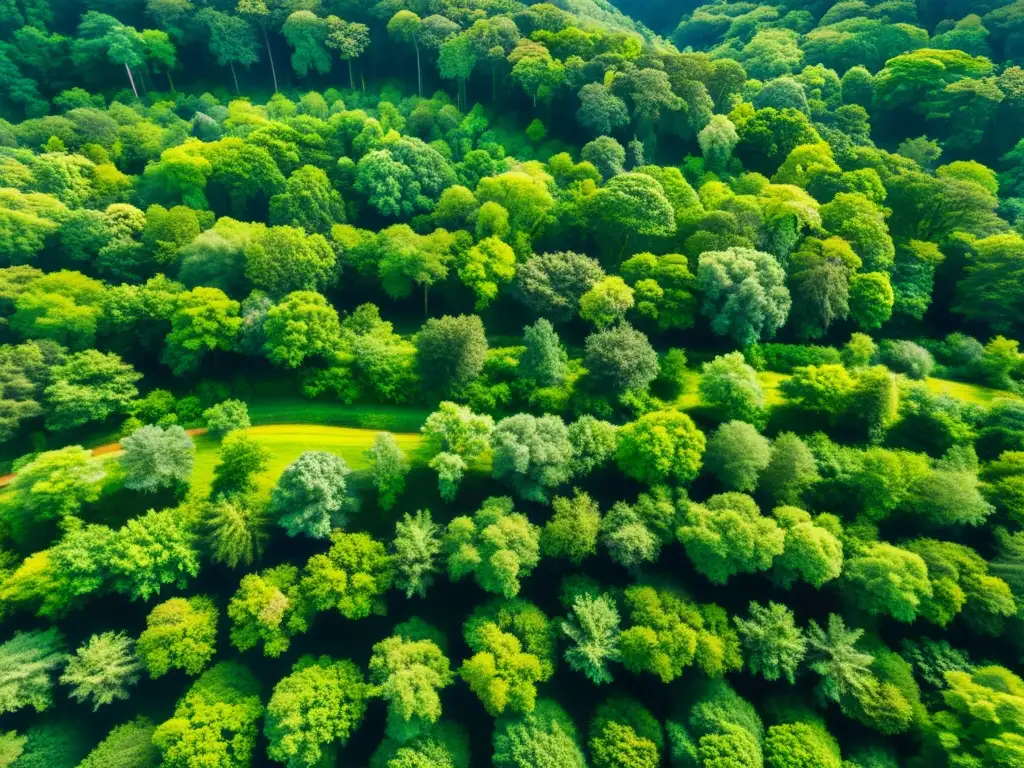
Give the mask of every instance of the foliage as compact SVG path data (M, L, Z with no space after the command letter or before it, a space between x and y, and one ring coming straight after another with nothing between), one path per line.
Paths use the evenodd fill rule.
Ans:
M134 641L122 633L106 632L92 637L71 656L60 678L61 682L72 687L71 697L80 703L91 699L94 711L104 704L109 704L116 700L129 698L128 688L138 682L142 666L135 654Z
M13 712L31 706L37 713L46 710L52 703L52 690L55 680L53 676L68 657L63 651L63 637L55 627L43 631L17 632L8 640L0 646L0 659L3 663L0 667L3 671L0 675L0 712Z
M349 468L344 459L324 451L306 451L286 467L272 493L268 507L268 514L277 518L278 523L284 527L289 537L303 534L312 538L327 538L334 526L344 522L343 512L350 502L347 496Z
M125 487L144 492L154 492L190 481L194 466L195 446L191 438L181 426L173 425L163 429L152 424L140 428L121 441L123 453L121 460Z
M155 606L147 617L146 628L140 635L137 648L139 657L151 678L159 678L174 668L179 668L193 676L199 674L215 655L218 614L217 606L207 597L199 595L189 598L172 598Z

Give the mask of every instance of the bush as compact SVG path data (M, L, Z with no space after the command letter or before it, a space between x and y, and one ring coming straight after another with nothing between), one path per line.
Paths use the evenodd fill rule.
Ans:
M756 369L788 374L797 367L813 365L838 364L842 362L840 351L832 347L813 345L800 345L776 343L755 344L743 351L749 364Z
M206 423L208 431L215 436L221 436L237 429L246 429L251 426L251 423L246 403L239 400L228 399L203 411L203 418Z
M913 342L904 340L889 340L882 343L880 348L881 358L884 364L896 373L902 373L913 379L924 380L931 374L935 366L935 362L930 352L923 347Z

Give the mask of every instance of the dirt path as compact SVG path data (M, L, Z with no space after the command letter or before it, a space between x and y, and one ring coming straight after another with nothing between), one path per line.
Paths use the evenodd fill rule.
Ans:
M121 446L119 442L114 442L94 448L92 451L92 456L108 456L118 454L121 450ZM15 474L0 475L0 488L4 487L13 481ZM204 428L186 429L186 433L191 436L196 436L204 434L208 431Z

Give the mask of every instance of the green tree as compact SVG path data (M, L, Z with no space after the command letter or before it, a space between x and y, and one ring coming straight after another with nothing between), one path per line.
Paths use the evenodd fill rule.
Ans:
M80 703L90 699L94 712L101 706L117 700L129 698L128 688L138 682L142 666L135 652L135 642L124 633L107 632L93 636L71 656L60 678L61 682L72 687L70 696Z
M528 576L539 561L540 529L520 513L515 512L512 500L506 497L489 498L472 517L460 516L448 523L442 543L450 578L456 581L471 573L475 576L477 583L486 591L512 598L519 593L521 579Z
M434 583L434 574L438 569L437 558L441 553L442 547L440 535L442 529L433 522L429 510L421 510L411 517L407 512L402 519L396 523L396 532L392 547L396 586L405 591L407 599L417 594L421 598L426 597L426 592Z
M300 586L303 594L317 611L336 609L346 618L355 620L365 618L372 614L384 615L386 611L384 596L391 587L394 577L394 564L384 545L364 533L349 534L336 529L331 535L331 549L325 554L313 555L306 564Z
M596 136L608 135L628 124L630 120L626 103L612 92L607 86L601 83L588 83L581 88L578 94L581 104L576 114L578 122Z
M296 368L309 358L319 357L328 358L337 353L342 344L341 330L337 312L322 295L313 291L294 291L286 296L268 311L263 326L266 337L264 348L271 362L287 368Z
M555 322L569 320L577 314L581 297L599 280L604 276L604 271L595 259L575 252L534 254L517 266L515 282L512 287L514 295L532 311Z
M705 295L701 312L710 318L712 329L716 334L729 337L741 345L749 345L765 337L772 337L784 323L790 311L791 301L789 290L785 287L785 274L774 257L769 254L751 249L734 247L724 251L707 252L700 255L695 287Z
M387 735L402 743L429 731L430 727L437 723L442 713L439 691L452 683L454 678L448 659L439 646L430 640L405 637L396 634L374 645L369 665L369 675L373 694L386 700L388 704Z
M1000 768L1009 768L1022 756L1020 740L1024 737L1019 719L1011 717L999 717L999 712L1013 713L1024 705L1024 682L1010 670L997 666L986 666L970 672L958 671L946 672L945 679L949 688L942 693L946 708L937 714L938 737L951 762L967 765L991 765Z
M822 768L839 768L843 765L840 754L839 744L823 724L815 720L781 724L772 726L768 730L765 742L765 762L773 768L797 768L815 766Z
M378 505L386 510L391 508L405 490L405 479L410 467L405 455L395 440L394 436L388 432L379 432L375 437L373 445L365 452L370 465L371 479L378 492Z
M141 634L138 641L138 656L152 679L161 677L172 669L181 669L191 676L199 675L215 655L218 614L217 607L209 597L197 595L189 598L172 598L155 606L146 619L146 628Z
M292 65L299 76L304 77L314 70L319 74L326 74L330 71L332 63L326 47L326 42L329 31L329 26L325 19L319 18L311 10L296 10L289 15L281 28L282 33L288 42L294 49L291 56Z
M311 165L305 165L292 172L286 180L285 191L273 196L270 200L270 224L302 228L306 233L329 232L333 225L345 223L346 219L344 203L339 192L333 188L325 172L321 169Z
M458 268L458 276L466 286L473 290L477 297L475 307L477 311L483 310L497 297L500 284L510 281L515 276L515 254L512 248L493 235L482 240L471 248L461 257Z
M747 495L736 493L726 493L713 496L703 505L691 503L686 513L685 523L677 530L677 535L697 569L715 584L725 584L732 575L768 570L784 547L784 532L773 519L762 516L754 500Z
M1024 305L1024 296L1019 290L1020 267L1024 262L1021 257L1024 252L1024 238L1015 233L995 235L981 239L973 243L964 278L958 283L955 310L969 319L987 323L997 332L1012 333L1017 327L1012 320L1018 307Z
M316 765L337 746L343 746L362 722L371 690L359 668L349 660L336 661L326 656L316 658L307 655L300 658L290 674L277 683L267 705L264 732L269 741L268 756L293 768Z
M523 339L525 349L519 360L517 371L521 377L535 381L540 386L552 386L561 383L565 379L567 364L567 354L561 344L558 336L550 322L544 318L539 318L534 325L525 327Z
M204 8L196 16L197 21L206 27L209 36L208 43L209 49L221 66L228 65L231 71L236 94L240 92L235 64L239 64L247 69L259 60L258 44L251 27L242 17L210 8Z
M222 441L218 455L219 461L214 467L213 492L218 493L242 492L250 489L254 482L253 478L267 468L271 453L267 447L251 437L245 431L239 430L227 434Z
M347 62L351 90L356 90L353 68L353 61L361 56L369 46L371 40L369 27L361 23L348 21L332 15L325 18L328 30L326 42L327 47L338 52L340 59Z
M661 725L647 709L637 700L627 696L613 696L601 704L590 724L588 744L596 768L612 768L616 766L633 766L637 768L655 768L660 765L665 746L664 734Z
M114 727L104 738L86 757L79 765L83 768L157 768L160 763L159 752L151 740L156 726L146 717L140 716L130 721Z
M580 316L600 328L605 328L624 319L626 312L634 306L634 292L620 276L609 276L597 281L580 299Z
M552 699L540 699L531 713L523 715L510 715L499 718L496 722L493 737L494 752L493 761L495 768L585 768L587 763L572 718Z
M883 542L873 542L862 547L860 551L852 553L844 567L844 575L858 604L872 614L889 615L899 621L912 622L922 609L922 604L932 596L932 586L928 578L928 570L923 559L915 553Z
M347 476L352 472L343 459L331 453L323 451L305 451L294 461L286 467L273 490L268 507L268 512L286 531L289 536L305 535L314 538L327 538L335 524L340 525L344 520L345 511L352 503L349 494Z
M486 357L488 347L482 320L477 315L447 316L437 319L429 319L415 336L416 362L422 378L429 388L444 395L452 395L471 382L481 373Z
M216 350L232 351L241 326L239 314L240 304L230 298L219 289L202 287L178 295L178 306L171 318L171 332L167 335L166 344L162 358L171 368L175 375L183 375L197 369L206 353Z
M418 95L422 97L423 91L421 54L420 49L420 38L423 33L423 20L416 14L408 10L400 10L390 19L387 25L388 34L397 41L408 44L412 44L415 52L417 67L417 75Z
M614 680L607 664L619 660L620 617L614 602L608 594L596 596L580 595L574 600L569 618L561 623L562 631L572 643L565 651L565 659L572 669L585 674L590 681L596 684L608 683Z
M671 480L686 484L699 474L706 443L704 435L695 425L689 416L677 411L654 411L620 428L616 460L621 470L630 476L653 485Z
M745 653L745 659L750 671L772 682L784 676L792 686L795 682L795 675L807 652L807 644L800 629L796 625L792 611L784 605L772 602L766 606L751 601L749 608L749 618L736 617L735 622Z
M191 437L178 424L162 428L151 424L139 428L121 441L122 452L121 465L124 475L124 485L128 488L148 493L189 483L193 472L195 455L195 446Z
M618 444L618 431L616 426L586 414L568 425L568 434L573 453L571 469L574 477L584 476L605 465L613 458Z
M260 683L247 668L236 662L221 662L201 675L178 702L171 718L158 726L153 735L153 743L161 753L163 765L172 768L186 768L195 764L213 763L230 768L240 768L251 763L258 734L258 724L264 710L260 697Z
M241 430L248 429L251 425L247 406L245 402L237 399L227 399L205 410L202 415L208 432L218 437L222 437L235 430Z
M645 335L626 324L621 324L616 327L591 334L585 341L584 365L599 386L616 395L631 391L644 391L658 375L659 367L657 355Z
M708 439L705 457L705 468L714 475L729 491L752 492L756 489L759 477L769 464L771 456L771 443L750 424L734 420L721 425Z
M496 717L508 710L523 714L533 711L536 700L536 683L543 679L541 660L537 656L523 650L521 642L514 634L502 631L495 623L485 622L474 630L471 635L467 634L467 640L474 655L461 664L459 675L480 699L489 714Z
M772 514L785 531L784 551L775 560L774 579L787 589L799 578L817 588L840 576L843 564L844 547L839 537L843 532L838 519L831 515L823 514L812 519L810 514L796 507L783 506L774 508Z
M158 511L151 510L138 518L130 520L116 532L110 543L108 561L114 589L135 599L147 600L158 593L166 584L183 589L199 572L199 555L196 548L197 537L192 527L195 521L189 519L177 508Z
M52 627L44 631L15 632L12 637L0 646L0 713L14 712L30 706L38 713L48 709L52 703L52 688L56 681L56 673L69 657L63 652L64 644L63 637L57 628Z
M565 557L575 566L579 566L586 558L596 554L601 521L600 511L596 502L586 493L576 489L573 498L555 497L552 503L554 512L543 528L541 535L541 549L546 556Z
M771 456L761 478L761 485L778 504L799 504L803 493L818 481L819 475L814 455L801 438L793 433L788 432L777 435L772 446Z
M693 292L694 277L690 271L687 258L679 254L668 254L660 257L649 253L640 253L621 263L621 272L634 290L636 312L643 317L657 322L658 328L663 331L673 328L684 329L692 327L696 301Z
M445 768L469 768L470 762L469 737L464 728L452 722L442 721L427 732L407 742L402 742L387 738L382 742L372 756L369 764L371 768L410 768L417 765L436 765Z
M838 702L849 694L854 694L867 688L874 679L869 668L874 661L874 657L857 649L856 644L864 634L864 629L848 629L840 615L830 613L825 630L821 628L814 620L810 620L806 636L808 651L809 669L822 677L817 690L822 699Z
M764 394L755 370L746 363L742 353L732 352L717 357L702 366L702 375L698 386L698 390L704 403L714 409L721 418L739 420L756 423L762 418L764 406Z
M568 481L571 475L572 447L568 437L568 430L560 417L549 414L541 417L524 414L519 414L500 420L491 435L492 464L494 477L511 485L522 498L539 502L547 502L551 490Z
M9 500L2 507L3 518L15 539L20 540L34 534L33 528L41 522L61 519L78 513L84 504L96 501L100 496L102 482L106 475L101 463L90 452L77 445L41 454L17 471L10 485Z
M336 256L325 237L318 233L309 234L300 226L271 226L256 234L244 249L245 275L255 287L266 290L273 298L300 291L302 296L330 285L336 278ZM305 201L300 204L303 211L309 213L311 205Z
M282 565L244 576L237 591L228 603L227 614L232 623L230 634L231 643L242 651L251 649L264 642L263 655L277 657L289 649L292 636L307 631L310 609L299 589L299 570L292 565Z
M50 372L50 384L44 390L47 428L59 431L74 428L94 421L102 421L115 414L127 411L129 404L139 394L135 384L142 376L114 353L103 353L96 350L88 350L68 356L64 363L53 367Z

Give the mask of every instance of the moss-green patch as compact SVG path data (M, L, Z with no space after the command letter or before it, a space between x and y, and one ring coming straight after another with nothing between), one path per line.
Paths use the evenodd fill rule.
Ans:
M698 390L700 378L700 373L695 370L688 370L684 376L684 393L673 403L674 407L685 411L697 408L703 404ZM768 371L757 374L765 396L765 404L769 407L780 405L785 401L779 390L780 384L790 376Z
M253 427L246 432L272 451L268 469L257 479L262 486L269 487L275 483L287 465L305 451L316 450L330 452L342 458L355 470L365 469L368 465L365 452L373 443L377 430L305 424L278 424ZM211 487L220 441L208 434L195 438L197 451L192 487L205 493ZM423 439L419 433L393 433L397 442L414 464L424 461L422 450Z
M431 411L427 409L388 405L347 405L339 402L313 401L300 398L254 398L248 402L250 417L253 425L284 424L314 424L409 433L417 432Z
M927 378L926 383L929 390L936 394L947 395L965 402L982 406L991 406L996 399L1020 399L1017 395L1007 391L963 382L943 379Z

